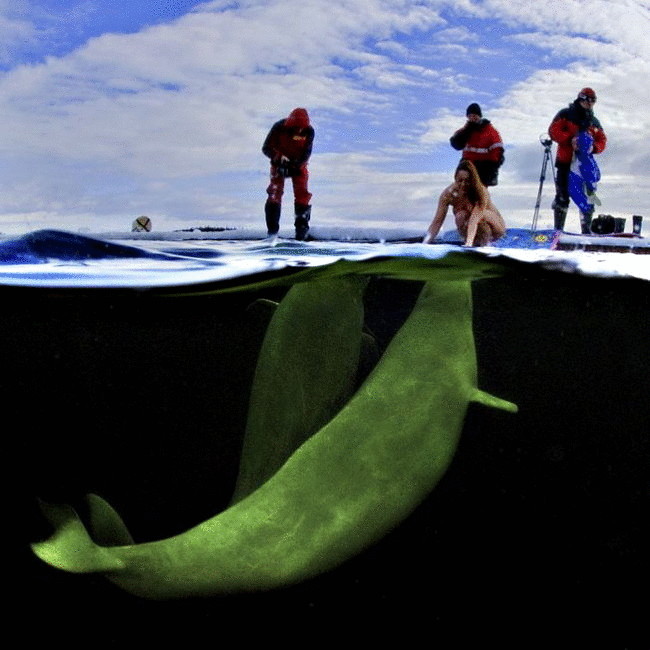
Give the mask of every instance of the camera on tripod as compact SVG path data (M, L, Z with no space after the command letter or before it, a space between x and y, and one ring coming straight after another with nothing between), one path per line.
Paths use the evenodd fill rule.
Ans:
M536 231L539 214L543 186L546 174L546 170L551 158L551 152L552 140L548 134L544 133L539 136L539 140L544 148L544 155L540 177L540 182L534 211L533 220L531 226L532 231ZM551 165L554 181L555 179L555 168Z

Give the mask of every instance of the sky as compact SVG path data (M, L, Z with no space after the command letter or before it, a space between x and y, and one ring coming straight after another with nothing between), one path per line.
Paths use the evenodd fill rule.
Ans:
M155 229L262 226L269 166L260 148L271 125L297 107L307 107L316 135L309 169L313 224L337 226L408 227L427 229L441 191L450 183L460 154L449 146L449 137L464 124L466 106L476 101L504 139L506 159L491 196L510 227L531 227L543 169L545 136L552 118L587 85L597 91L595 111L608 137L607 149L597 157L602 176L597 192L602 204L596 211L626 218L629 231L632 214L650 215L649 172L650 39L650 0L639 0L427 0L259 0L198 2L187 0L0 0L0 234L55 227L82 232L129 231L136 216L149 215ZM542 186L538 228L552 227L553 169L549 163ZM293 190L286 188L282 223L292 220ZM578 208L571 206L566 227L578 229ZM454 228L451 214L444 229Z

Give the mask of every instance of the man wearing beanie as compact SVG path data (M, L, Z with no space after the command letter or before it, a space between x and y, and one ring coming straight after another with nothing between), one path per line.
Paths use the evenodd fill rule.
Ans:
M483 118L480 106L476 103L472 103L466 109L467 122L463 127L454 133L450 140L451 146L457 150L462 150L462 158L473 162L477 170L482 183L487 187L497 185L499 168L504 163L504 146L499 133L488 119Z
M569 177L571 165L577 145L577 137L580 132L586 131L593 139L592 151L586 153L599 154L606 148L607 140L606 135L599 121L593 113L593 107L596 101L596 92L590 88L583 88L578 94L577 98L567 107L559 111L552 120L548 131L550 138L558 144L555 163L556 169L556 195L552 205L554 212L554 226L556 230L563 230L570 201L569 186ZM591 234L591 222L594 210L593 204L590 211L580 213L581 230L582 234Z
M268 197L265 206L265 216L268 236L276 235L279 230L281 207L285 178L291 178L294 192L295 226L296 240L304 240L308 233L311 210L310 200L312 195L308 190L308 173L307 164L311 154L314 137L314 132L306 108L295 108L288 117L273 124L262 146L262 151L270 160L270 183L267 188Z

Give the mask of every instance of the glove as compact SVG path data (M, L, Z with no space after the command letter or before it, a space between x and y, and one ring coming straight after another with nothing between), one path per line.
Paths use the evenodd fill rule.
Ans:
M286 178L291 177L297 174L299 167L296 163L291 161L290 159L283 155L273 162L277 168L277 173L281 176Z
M282 161L277 166L277 174L281 176L286 178L291 176L291 172L290 163L287 161Z

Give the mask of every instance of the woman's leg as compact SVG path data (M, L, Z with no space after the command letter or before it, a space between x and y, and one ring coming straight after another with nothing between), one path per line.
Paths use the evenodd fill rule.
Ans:
M483 218L482 213L475 210L471 214L467 224L467 232L464 246L474 246L478 230L480 225Z
M468 229L470 217L467 211L461 210L454 214L456 227L457 231L461 238L465 240L467 239Z
M467 228L467 234L465 242L465 246L486 245L504 235L506 231L504 220L499 213L492 210L483 210L475 209L470 216Z

